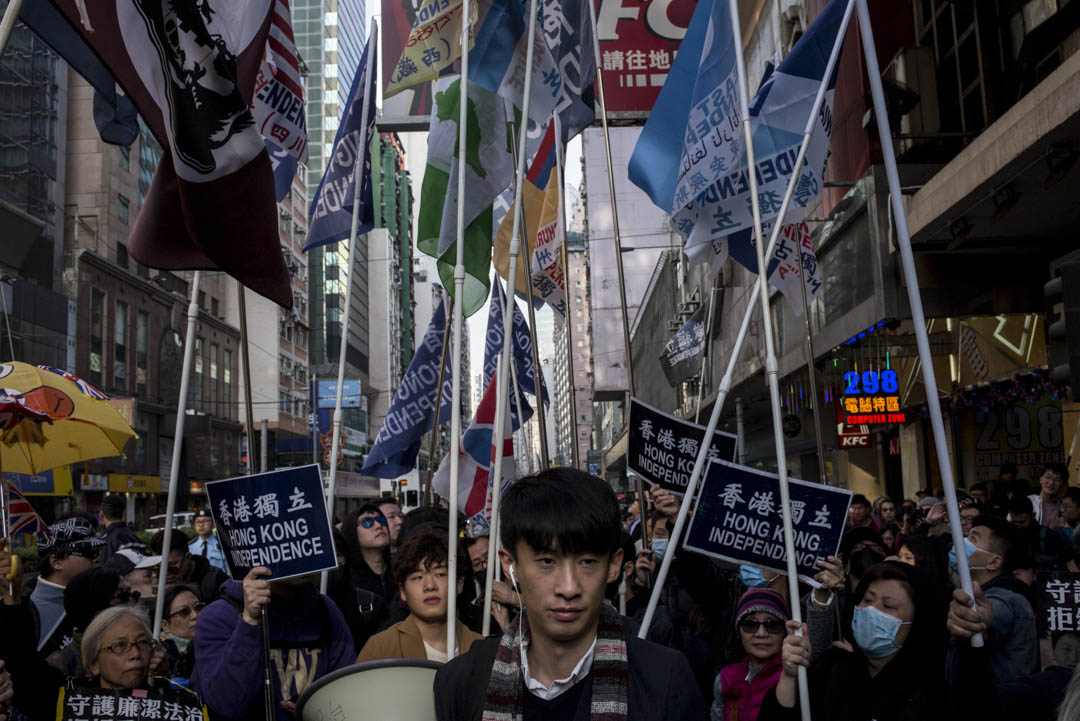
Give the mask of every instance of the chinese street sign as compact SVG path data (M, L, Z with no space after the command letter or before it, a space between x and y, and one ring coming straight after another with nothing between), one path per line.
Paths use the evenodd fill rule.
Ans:
M686 549L735 563L755 566L781 573L787 572L778 476L718 460L710 461L684 545ZM789 487L797 566L800 579L814 585L813 577L819 570L814 564L820 558L836 555L843 532L852 491L789 478Z
M212 513L226 557L231 577L235 580L242 580L253 567L264 566L270 569L273 580L320 572L338 566L318 465L309 465L207 483L205 487Z
M631 398L628 432L627 464L629 469L639 474L648 482L680 495L685 492L705 433L704 427L661 412L635 398ZM737 450L737 437L731 434L718 431L713 436L709 457L734 461Z

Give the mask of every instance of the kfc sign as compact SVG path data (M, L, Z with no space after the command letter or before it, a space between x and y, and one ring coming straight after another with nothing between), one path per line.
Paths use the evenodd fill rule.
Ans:
M653 107L688 26L696 4L693 0L597 0L597 33L606 94L606 109L610 112L628 112L646 115Z
M850 426L843 422L839 422L837 427L838 433L839 449L856 448L870 448L870 433L868 425Z

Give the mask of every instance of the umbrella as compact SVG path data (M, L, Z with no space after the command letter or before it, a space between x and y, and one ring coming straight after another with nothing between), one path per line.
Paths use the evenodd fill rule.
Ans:
M15 361L0 364L0 471L34 475L49 469L91 459L123 455L124 445L137 435L114 408L108 403L106 395L88 383L66 372L47 366L36 366ZM2 404L3 396L8 396L8 403Z

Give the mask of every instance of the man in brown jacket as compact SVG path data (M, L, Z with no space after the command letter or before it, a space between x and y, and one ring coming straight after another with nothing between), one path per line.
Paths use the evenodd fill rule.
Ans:
M406 619L369 639L358 656L357 663L384 659L415 658L445 662L448 657L446 645L447 636L448 576L448 549L447 534L438 528L409 534L393 558L392 569L393 577L399 587L402 601L408 606L410 613ZM461 621L456 621L458 652L463 654L479 636L471 631ZM461 594L463 579L459 577L456 592ZM460 568L466 559L458 548Z

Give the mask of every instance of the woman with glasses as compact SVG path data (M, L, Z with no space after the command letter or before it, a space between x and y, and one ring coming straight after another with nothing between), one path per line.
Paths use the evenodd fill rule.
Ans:
M736 607L736 629L747 656L740 662L723 667L714 684L714 699L711 710L711 721L755 721L766 693L776 685L782 672L780 652L785 634L785 623L790 617L787 601L781 594L768 589L752 588L742 595Z
M345 516L340 528L348 551L345 563L348 581L331 590L330 597L342 610L349 624L355 648L361 649L378 630L390 616L390 606L398 596L398 589L391 572L390 553L390 537L387 519L374 504L366 504Z
M161 639L169 664L170 674L174 681L185 686L194 667L195 660L193 640L195 635L196 621L205 604L199 598L193 587L182 585L174 585L166 591L164 607L165 611L161 626Z

